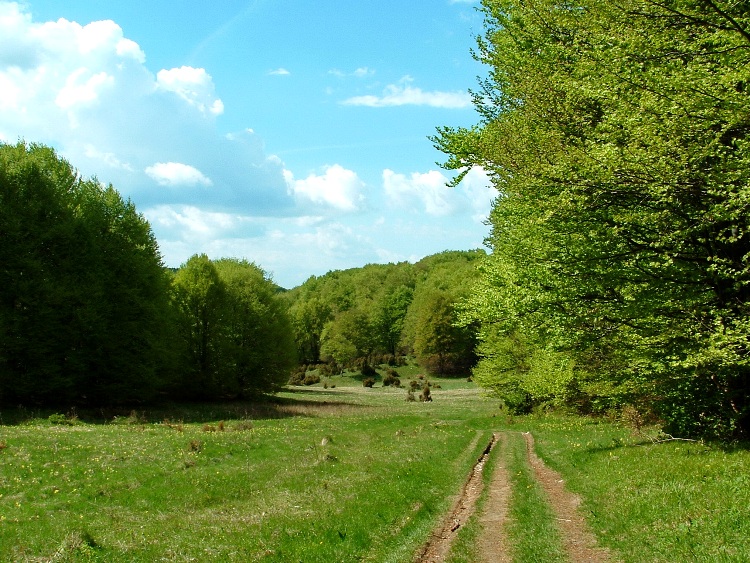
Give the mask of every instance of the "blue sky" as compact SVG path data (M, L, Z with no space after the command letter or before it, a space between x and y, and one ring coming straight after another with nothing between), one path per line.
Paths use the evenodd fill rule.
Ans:
M224 0L214 3L192 0L108 2L100 0L35 0L11 2L0 0L0 140L40 142L53 146L84 174L112 184L150 220L166 264L177 267L194 253L245 258L263 267L280 286L295 287L312 275L374 263L414 260L439 251L478 248L489 230L484 223L494 194L481 170L473 171L456 190L444 187L449 175L435 163L444 159L427 138L439 125L469 126L478 121L469 93L486 70L470 57L476 35L482 33L482 18L473 1L431 0L356 2L349 0Z

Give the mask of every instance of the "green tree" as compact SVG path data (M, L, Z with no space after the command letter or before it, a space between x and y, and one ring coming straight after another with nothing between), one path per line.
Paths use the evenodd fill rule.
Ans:
M479 164L489 171L500 194L492 213L491 250L473 304L474 318L484 322L483 338L489 344L498 330L507 337L518 333L538 351L563 354L576 368L570 386L614 404L624 401L650 402L666 419L669 429L686 434L737 436L750 430L748 289L750 280L750 233L746 210L750 173L747 64L750 60L750 12L746 3L693 0L668 1L630 0L616 3L594 0L565 3L543 0L520 3L486 0L487 34L479 41L478 58L490 66L490 75L474 98L483 120L476 128L457 130L443 127L434 141L450 156L446 166L459 171ZM492 352L484 347L487 372L491 373ZM559 377L570 378L570 370L562 369Z
M204 399L219 396L222 387L220 379L221 355L223 351L225 339L225 320L227 304L226 289L213 262L203 253L192 257L178 270L173 280L174 303L179 317L179 333L182 340L184 368L177 392L187 397Z
M151 228L131 203L124 201L112 186L104 186L95 179L85 180L50 148L22 143L0 146L0 282L0 401L68 404L125 402L148 399L162 386L168 362L169 303L167 278Z
M287 382L291 370L296 362L296 352L291 321L272 281L261 268L244 260L232 259L221 259L214 263L225 289L226 304L223 308L224 313L223 326L225 341L223 347L220 386L224 395L244 396L275 391Z

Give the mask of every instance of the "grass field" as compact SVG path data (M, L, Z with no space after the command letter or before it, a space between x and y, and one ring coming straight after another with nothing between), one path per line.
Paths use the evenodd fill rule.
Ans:
M367 390L353 378L341 377L331 385L288 389L269 405L232 404L140 411L129 416L70 417L31 412L3 411L0 429L0 561L410 561L447 509L495 429L533 431L541 458L564 475L568 486L583 497L582 508L599 541L622 561L750 561L750 456L746 450L686 442L654 443L611 422L556 416L513 418L498 415L497 402L483 397L466 379L437 380L432 403L406 402L406 390L377 387ZM557 560L560 551L554 523L520 454L521 442L508 445L508 466L514 482L508 531L516 561L531 561L542 552ZM467 525L454 548L454 561L477 560L471 548L480 526L476 521Z

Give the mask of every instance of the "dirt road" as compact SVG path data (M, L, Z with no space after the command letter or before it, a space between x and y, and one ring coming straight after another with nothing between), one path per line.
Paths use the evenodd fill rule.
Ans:
M416 563L441 563L448 560L452 544L458 532L476 512L476 505L483 492L483 472L490 455L496 455L497 459L481 514L477 515L481 528L476 549L480 556L477 563L513 563L512 546L508 544L505 531L508 523L508 508L513 492L507 468L508 459L506 446L509 439L519 439L518 433L498 432L493 437L469 475L451 510L415 558ZM545 492L547 500L556 516L563 545L570 561L574 563L603 563L612 561L607 550L597 546L595 537L590 531L579 509L580 499L566 489L562 477L546 465L535 453L533 435L524 432L523 437L526 444L527 462L533 469L535 478Z

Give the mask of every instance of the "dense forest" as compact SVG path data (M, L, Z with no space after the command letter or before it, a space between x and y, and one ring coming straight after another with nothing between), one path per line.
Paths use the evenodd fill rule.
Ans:
M490 71L473 96L481 121L472 128L440 127L432 140L459 182L472 166L485 169L498 192L490 217L489 251L446 252L412 263L374 265L313 277L290 291L282 291L259 266L243 260L194 256L175 272L165 269L148 222L110 186L82 177L49 147L0 144L0 403L95 404L152 400L159 397L210 400L251 396L280 389L300 365L363 370L411 355L428 371L443 374L469 374L513 413L560 406L585 414L625 410L640 421L658 420L674 435L744 440L750 430L750 223L750 4L707 0L529 1L483 0L486 29L474 54Z
M485 0L486 31L475 54L490 70L474 97L482 121L471 129L440 128L433 141L449 156L445 166L462 174L475 165L489 172L500 195L492 210L489 256L465 314L466 322L480 323L480 361L475 377L517 411L560 402L587 412L626 407L645 419L658 417L674 435L746 438L750 427L750 214L750 3L706 0L602 0L513 2Z
M297 366L324 365L329 371L351 369L366 373L377 364L403 362L406 355L413 356L429 371L440 374L468 374L475 361L475 327L458 325L458 304L467 298L483 251L447 252L412 263L375 265L313 277L290 292L277 287L260 267L246 261L229 258L214 260L197 254L176 270L165 268L148 222L111 187L81 177L73 167L47 146L21 144L0 146L0 233L2 237L0 281L0 404L95 405L125 404L157 400L212 400L242 398L273 392L289 381Z

